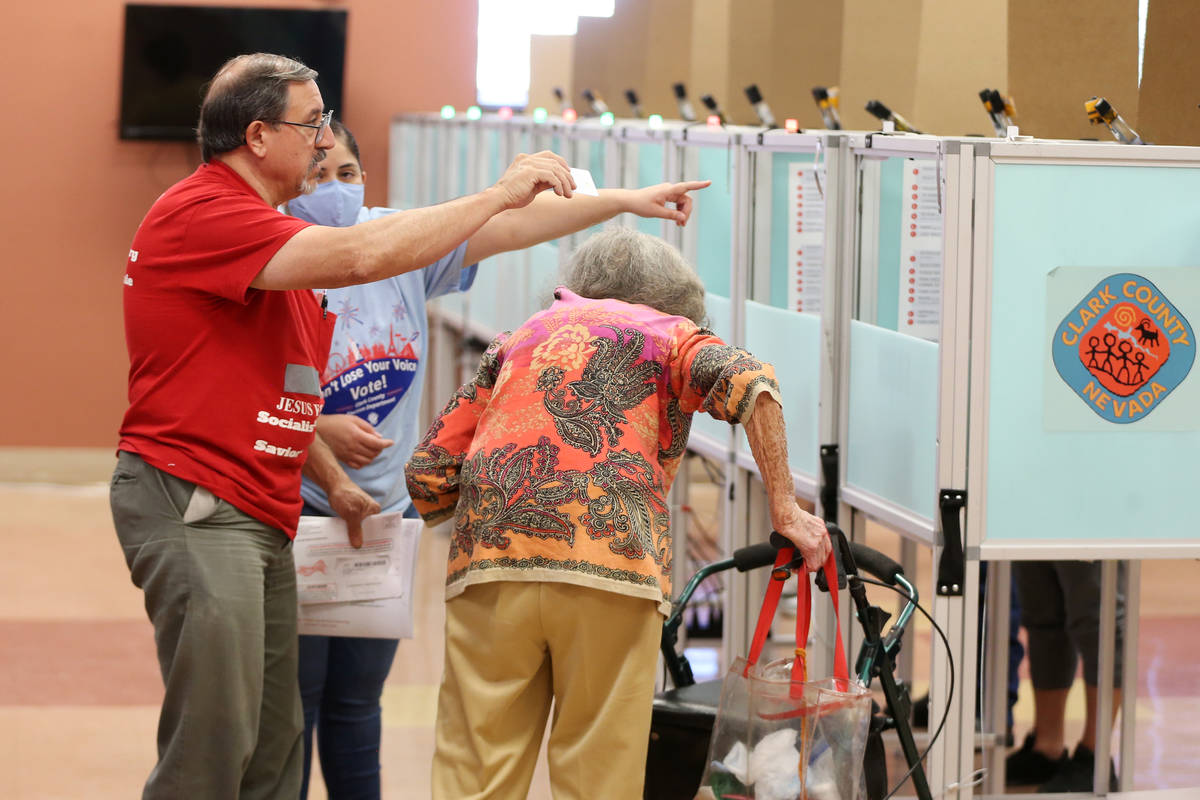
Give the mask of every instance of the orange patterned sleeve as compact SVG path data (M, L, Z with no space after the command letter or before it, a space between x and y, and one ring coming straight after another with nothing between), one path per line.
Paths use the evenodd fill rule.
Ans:
M751 415L759 393L766 392L782 405L779 388L772 365L756 358L744 349L729 345L708 330L685 326L677 338L676 357L672 359L672 384L680 400L680 409L686 413L701 411L732 424L744 422Z
M485 351L474 379L458 389L430 427L405 467L406 484L413 505L427 523L434 524L453 515L459 498L459 473L473 439L480 418L488 405L500 366L500 352L509 335L505 333L497 337Z

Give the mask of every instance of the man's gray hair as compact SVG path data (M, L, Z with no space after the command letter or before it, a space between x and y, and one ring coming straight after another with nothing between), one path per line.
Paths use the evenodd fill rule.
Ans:
M289 84L314 80L318 73L297 60L275 54L255 53L233 57L219 69L210 83L201 107L197 135L203 162L209 162L213 156L231 151L245 143L245 129L256 120L272 123L280 121L288 106Z
M678 250L659 238L627 228L611 228L590 237L573 254L563 273L561 283L580 296L595 299L615 299L649 306L664 313L688 318L700 325L706 323L705 288Z

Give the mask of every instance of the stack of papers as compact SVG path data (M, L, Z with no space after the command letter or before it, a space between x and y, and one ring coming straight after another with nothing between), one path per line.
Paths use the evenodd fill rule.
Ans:
M297 584L299 633L308 635L349 636L377 638L413 638L413 590L418 549L423 522L418 519L404 519L399 512L368 517L363 524L363 544L360 549L350 546L344 521L335 517L301 517L294 545Z

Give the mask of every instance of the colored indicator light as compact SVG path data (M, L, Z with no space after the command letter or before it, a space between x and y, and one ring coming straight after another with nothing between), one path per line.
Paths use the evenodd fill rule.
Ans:
M507 120L513 118L513 111L511 107L504 106L498 109L498 115L500 119Z
M444 105L441 109L441 117L444 119L453 119L456 114L455 108L451 105Z
M798 120L790 118L785 120L785 127L786 131L790 133L794 133L798 132L799 128Z
M613 112L609 111L603 113L600 118L601 125L610 126L614 125L615 121L615 116Z
M578 114L574 108L565 108L562 113L563 120L568 123L573 123L577 120Z
M467 109L466 114L467 119L472 120L478 120L482 117L482 112L480 107L476 105L472 105Z
M706 121L707 127L712 128L721 128L721 117L715 114L713 114L708 116Z
M659 114L651 114L648 119L648 124L651 129L661 129L663 126L663 117Z
M538 107L533 110L533 119L535 123L545 123L548 117L548 111L543 107Z

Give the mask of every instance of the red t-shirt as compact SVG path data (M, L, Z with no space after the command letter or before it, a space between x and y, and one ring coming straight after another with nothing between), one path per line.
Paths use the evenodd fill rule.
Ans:
M335 315L324 315L311 290L269 291L250 288L250 283L283 244L309 224L272 209L232 168L211 162L172 187L157 200L135 233L124 279L125 328L130 361L128 408L121 427L119 449L136 453L153 466L205 488L255 518L294 537L300 509L300 472L323 404L319 376L327 360Z

